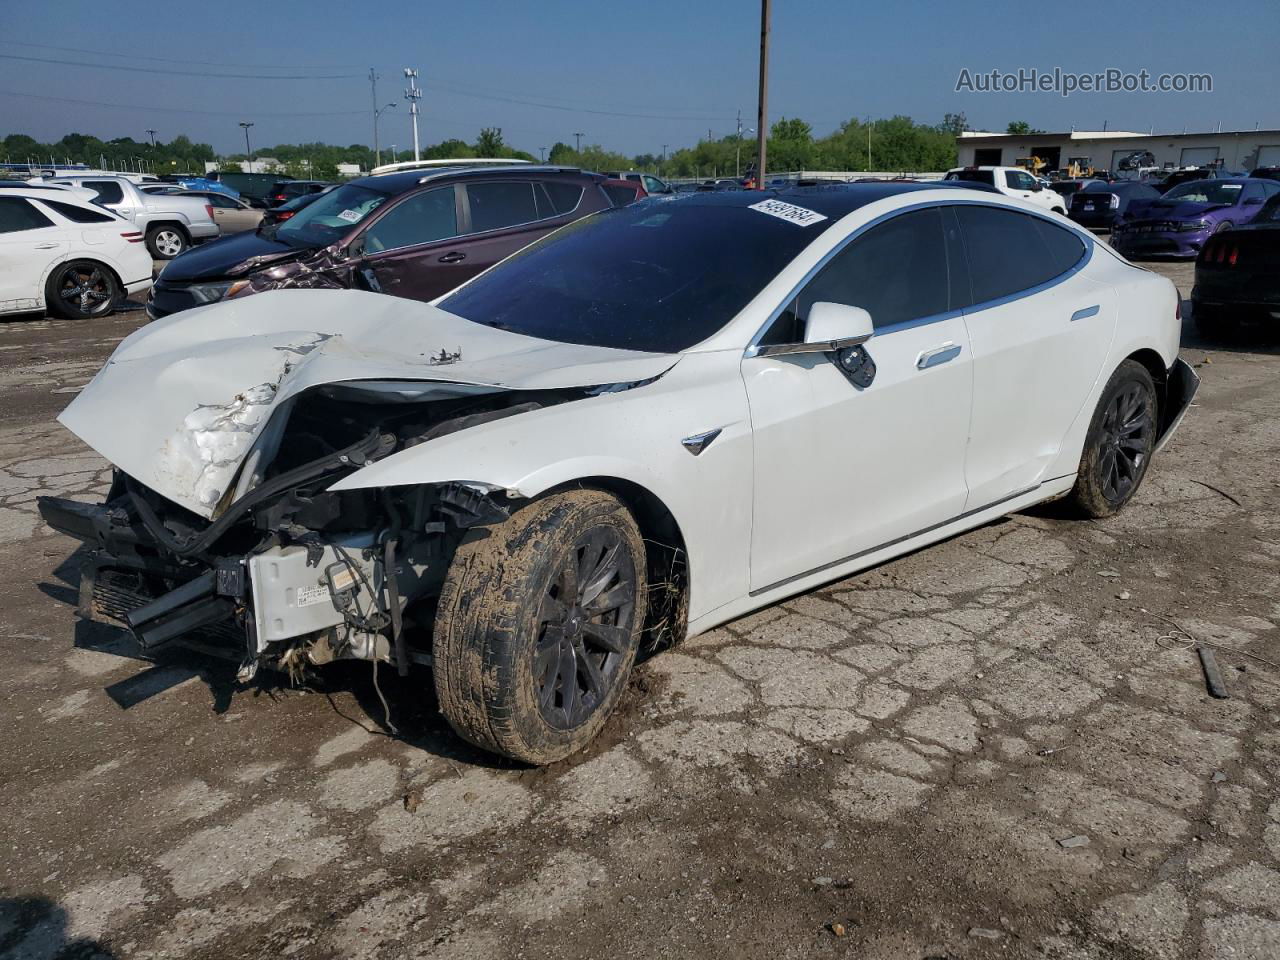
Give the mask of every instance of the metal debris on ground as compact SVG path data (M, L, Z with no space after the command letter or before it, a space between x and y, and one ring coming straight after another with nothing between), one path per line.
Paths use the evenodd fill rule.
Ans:
M1067 849L1086 846L1090 843L1089 837L1082 835L1074 835L1069 837L1058 840L1057 842L1062 848Z
M1150 614L1174 627L1174 631L1160 635L1156 640L1156 644L1166 649L1175 644L1184 647L1209 647L1224 651L1237 656L1248 658L1276 669L1280 670L1280 664L1244 650L1214 641L1197 638L1177 622L1158 613Z
M1218 783L1225 782L1228 778L1226 774L1223 771L1219 770L1213 773L1211 779L1212 783Z
M1004 935L1002 931L989 928L973 927L968 930L968 936L978 938L994 940L1001 939Z
M1205 646L1197 646L1196 651L1199 657L1205 677L1206 685L1210 696L1219 699L1230 699L1230 694L1226 687L1213 651Z

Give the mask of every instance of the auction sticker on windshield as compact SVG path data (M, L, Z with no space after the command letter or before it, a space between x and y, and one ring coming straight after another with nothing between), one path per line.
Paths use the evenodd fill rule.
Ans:
M800 226L809 226L827 219L826 216L809 209L774 199L770 199L750 205L751 209L782 219Z
M359 221L362 215L360 211L350 209L346 209L337 214L338 218L350 223L355 223Z

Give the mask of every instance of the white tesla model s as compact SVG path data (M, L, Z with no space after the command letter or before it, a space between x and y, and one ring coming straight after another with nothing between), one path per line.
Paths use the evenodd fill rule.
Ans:
M80 597L83 614L125 621L145 649L194 640L236 656L246 678L261 665L298 671L342 657L431 669L441 709L463 738L518 760L545 764L584 746L615 707L641 644L694 635L756 608L1063 494L1089 517L1123 508L1187 407L1199 381L1179 359L1179 296L1170 282L1132 265L1074 224L997 194L949 186L892 183L762 192L703 193L610 210L559 230L430 305L360 291L286 290L209 306L151 325L128 338L60 420L118 468L105 505L43 500L46 521L89 544Z

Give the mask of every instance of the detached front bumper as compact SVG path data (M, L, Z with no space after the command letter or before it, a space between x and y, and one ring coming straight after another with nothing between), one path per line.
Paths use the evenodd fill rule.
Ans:
M1200 379L1192 367L1179 357L1169 370L1165 390L1164 402L1161 406L1160 429L1154 451L1162 450L1180 425L1200 386Z

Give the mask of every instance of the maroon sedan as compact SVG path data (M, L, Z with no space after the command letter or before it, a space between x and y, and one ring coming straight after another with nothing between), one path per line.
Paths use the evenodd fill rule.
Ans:
M152 319L233 296L291 287L360 288L426 301L440 296L533 241L570 222L620 202L605 190L616 182L577 169L526 165L467 167L461 165L381 174L354 180L324 194L285 222L203 245L169 262L155 284L147 308Z

